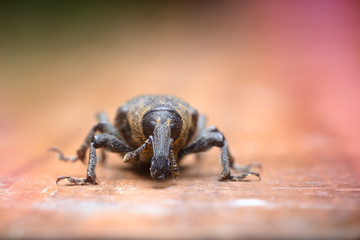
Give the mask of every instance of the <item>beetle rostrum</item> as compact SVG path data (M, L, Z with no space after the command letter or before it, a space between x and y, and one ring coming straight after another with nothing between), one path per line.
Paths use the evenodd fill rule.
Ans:
M173 142L179 135L182 125L181 117L177 114L175 110L167 107L159 107L150 110L144 114L142 121L142 126L143 132L146 138L149 138L152 144L153 156L151 162L150 172L152 177L157 180L162 180L170 175L170 153L171 145Z
M95 168L98 161L95 149L104 149L110 152L121 153L124 163L143 164L150 166L150 174L153 179L160 181L172 176L176 178L180 173L179 165L185 155L209 150L215 146L221 149L220 159L222 170L219 180L241 181L250 175L256 175L260 180L260 173L250 170L254 167L261 168L260 164L255 163L244 166L237 165L229 151L227 142L223 134L214 126L206 127L206 119L204 115L199 115L195 109L181 99L172 96L154 95L142 95L128 101L118 108L114 125L110 123L105 113L101 112L97 114L98 122L90 131L77 152L76 156L70 157L64 156L60 150L56 148L50 149L59 153L59 159L66 161L84 161L87 150L89 147L89 160L86 178L79 179L67 176L58 176L56 183L64 179L73 184L81 185L90 184L98 184L95 172ZM230 168L240 171L240 175L231 175Z

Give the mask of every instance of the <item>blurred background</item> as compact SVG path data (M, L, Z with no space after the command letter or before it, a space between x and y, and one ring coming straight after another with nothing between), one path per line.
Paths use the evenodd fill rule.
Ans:
M117 107L125 101L137 95L146 93L173 94L183 98L209 117L209 123L218 126L231 141L239 143L234 148L238 155L268 154L272 152L284 152L331 145L355 156L359 156L360 130L360 30L360 3L356 1L167 1L2 1L0 9L0 140L1 152L21 159L31 152L35 153L55 144L64 146L67 141L79 141L95 122L94 113L102 108L113 118Z
M47 236L74 236L78 227L82 232L104 234L98 224L114 233L142 233L145 237L152 229L162 235L164 221L169 226L167 230L191 234L187 229L197 227L201 230L198 236L215 238L226 232L237 236L244 232L254 236L297 232L301 236L319 231L321 237L355 233L358 238L359 214L359 182L357 178L360 168L360 1L340 0L262 1L0 1L0 212L5 224L0 225L0 235L11 237L37 236L41 231ZM112 120L118 106L132 97L148 93L177 95L208 116L208 123L216 126L225 134L232 152L239 164L256 161L264 165L263 181L227 185L216 182L218 151L206 158L213 168L192 168L174 184L167 187L153 187L150 179L139 179L123 171L118 175L104 168L98 167L98 176L106 182L99 187L69 188L54 185L55 177L62 174L81 176L85 173L85 166L79 163L70 165L57 161L54 155L45 155L49 147L56 146L71 154L75 151L91 127L96 123L95 114L98 110L105 110ZM131 211L124 199L130 199L135 206L143 205L144 215ZM249 204L260 204L260 208L241 208L244 198L256 199ZM221 201L240 204L236 211L224 205ZM153 208L168 211L165 216L153 214ZM170 198L163 208L157 203ZM273 201L272 209L262 204ZM206 177L196 182L200 173ZM118 156L113 159L120 164Z

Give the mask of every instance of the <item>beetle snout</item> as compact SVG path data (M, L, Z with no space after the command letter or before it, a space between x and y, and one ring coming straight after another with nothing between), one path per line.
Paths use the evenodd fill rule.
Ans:
M155 173L156 174L151 174L151 175L154 180L161 181L165 180L167 177L167 175L163 173L159 174Z
M165 180L170 174L170 170L168 157L166 156L160 156L162 157L153 158L152 163L150 168L151 176L153 179L161 181L161 180Z

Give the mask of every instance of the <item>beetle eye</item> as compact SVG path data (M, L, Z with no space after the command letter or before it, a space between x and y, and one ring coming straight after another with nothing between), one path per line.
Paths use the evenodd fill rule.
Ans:
M172 119L176 121L177 122L172 122L170 123L171 133L171 138L175 139L179 136L181 129L181 121L178 119Z
M157 121L148 118L147 119L146 118L144 122L143 120L143 131L144 133L147 138L151 135L152 135L157 123L155 122Z

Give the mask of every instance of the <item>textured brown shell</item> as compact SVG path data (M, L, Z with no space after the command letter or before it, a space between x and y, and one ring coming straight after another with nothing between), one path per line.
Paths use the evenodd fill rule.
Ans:
M181 99L172 96L162 95L142 95L128 101L118 109L115 121L115 126L122 135L127 144L134 149L139 147L147 140L143 132L142 124L142 119L146 112L154 108L163 107L169 108L175 110L181 118L182 122L182 126L180 134L173 144L173 150L176 152L188 144L190 140L194 137L194 133L196 132L198 115L197 111Z

